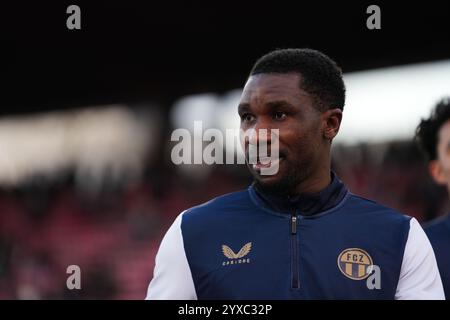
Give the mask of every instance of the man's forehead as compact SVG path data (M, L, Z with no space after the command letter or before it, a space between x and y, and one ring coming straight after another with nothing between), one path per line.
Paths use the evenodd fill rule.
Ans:
M248 94L263 93L269 93L286 92L299 93L300 91L299 85L300 79L300 75L296 73L279 74L273 73L275 74L259 74L250 76L245 85L244 89L244 93Z
M296 73L289 73L287 74L260 74L251 76L248 80L244 88L240 101L240 105L250 104L263 104L275 101L285 101L290 104L296 105L312 102L309 94L300 88L301 75Z

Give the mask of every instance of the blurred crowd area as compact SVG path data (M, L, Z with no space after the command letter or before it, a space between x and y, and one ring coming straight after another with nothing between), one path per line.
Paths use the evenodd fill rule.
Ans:
M0 192L0 299L143 299L152 276L155 256L160 242L165 232L177 215L185 209L201 203L221 194L246 188L252 181L244 165L209 166L206 175L188 175L177 166L166 163L148 166L142 179L120 184L105 184L94 194L77 186L70 172L55 182L36 177L16 188L3 188ZM418 151L412 142L393 142L379 145L334 146L333 168L353 193L378 201L415 217L423 223L447 211L446 192L432 183ZM78 265L81 269L81 290L70 290L66 288L67 270L68 265ZM205 171L201 165L196 170Z

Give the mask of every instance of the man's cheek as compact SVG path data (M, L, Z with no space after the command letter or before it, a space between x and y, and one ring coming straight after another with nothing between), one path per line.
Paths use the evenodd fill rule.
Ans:
M450 159L446 159L446 161L444 163L443 168L444 174L448 182L449 181L450 183L449 179L450 181Z

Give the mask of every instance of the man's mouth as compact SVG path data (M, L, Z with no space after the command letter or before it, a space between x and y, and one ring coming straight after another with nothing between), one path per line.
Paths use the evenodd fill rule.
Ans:
M275 166L279 166L280 162L284 160L286 158L283 156L279 156L278 158L264 157L259 157L256 163L251 165L253 166L252 167L255 171L259 171L263 168L271 168Z

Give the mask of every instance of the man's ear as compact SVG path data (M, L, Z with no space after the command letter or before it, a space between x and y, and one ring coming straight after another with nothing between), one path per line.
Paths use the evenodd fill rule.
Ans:
M433 160L429 162L428 168L430 173L434 180L437 184L446 186L447 185L447 181L441 163L437 160Z
M342 110L338 108L334 108L336 109L332 109L325 111L322 115L323 131L323 135L325 139L331 140L336 136L339 130L342 119L342 114L343 116Z

